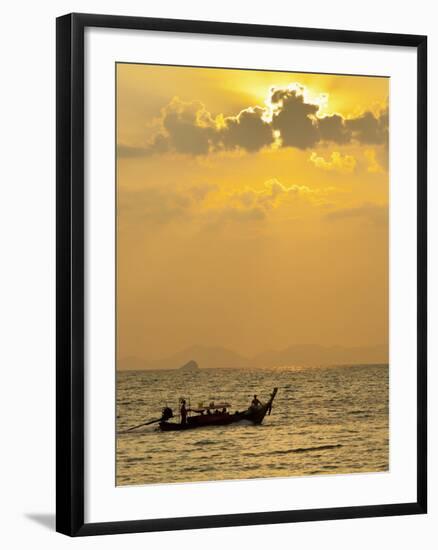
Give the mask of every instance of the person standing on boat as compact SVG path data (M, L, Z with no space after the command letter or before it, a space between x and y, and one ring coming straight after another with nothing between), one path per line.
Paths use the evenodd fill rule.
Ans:
M254 395L254 397L251 403L251 407L256 408L261 405L261 403L259 399L258 400L257 395Z
M186 401L183 399L181 402L180 414L181 416L181 424L186 424L187 420L187 414Z

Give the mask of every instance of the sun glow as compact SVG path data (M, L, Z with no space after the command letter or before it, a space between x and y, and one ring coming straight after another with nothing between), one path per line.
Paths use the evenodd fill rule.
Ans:
M389 87L387 79L315 74L135 65L118 64L118 260L118 326L120 359L178 351L192 344L221 345L251 356L267 349L280 349L294 342L318 342L330 346L349 340L353 345L384 344L387 340L387 207L388 203L387 102Z

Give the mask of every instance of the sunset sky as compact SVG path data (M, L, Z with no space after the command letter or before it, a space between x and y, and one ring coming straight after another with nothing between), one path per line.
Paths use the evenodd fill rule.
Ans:
M367 77L117 64L117 302L118 358L135 357L147 360L164 357L193 345L220 346L247 356L296 344L359 346L388 345L388 118L389 78Z

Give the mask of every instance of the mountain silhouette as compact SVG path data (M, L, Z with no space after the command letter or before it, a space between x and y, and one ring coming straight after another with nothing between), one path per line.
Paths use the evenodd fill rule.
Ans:
M296 365L309 366L344 364L369 364L388 363L388 348L384 345L354 347L334 346L327 347L312 344L293 345L281 350L271 350L263 352L252 358L248 358L226 348L215 346L207 346L195 345L161 359L147 360L135 357L129 357L119 360L118 368L125 370L162 369L177 369L191 361L195 361L201 369L208 368L265 368Z
M196 361L200 368L246 368L252 366L252 361L230 350L220 347L212 347L195 345L162 359L150 360L143 360L131 357L119 361L119 368L132 370L147 369L176 369L192 360Z
M194 372L199 370L199 366L197 362L193 360L190 360L190 361L184 364L183 366L179 367L179 370L182 370L188 372Z

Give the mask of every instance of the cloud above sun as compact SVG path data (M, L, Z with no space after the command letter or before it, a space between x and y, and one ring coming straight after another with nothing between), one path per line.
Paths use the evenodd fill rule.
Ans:
M389 173L388 169L389 79L380 77L126 64L117 64L117 154L116 175L118 335L120 356L159 356L193 345L223 345L251 356L266 349L280 349L296 342L315 342L315 333L323 345L332 346L348 341L357 345L387 343Z
M296 83L286 87L271 87L264 106L250 106L235 114L228 115L220 114L214 116L201 101L183 101L176 96L162 109L159 119L159 129L152 139L143 147L120 144L118 150L120 157L138 157L171 152L196 156L219 152L240 150L249 153L254 153L264 149L293 148L303 150L319 146L356 144L377 145L388 145L388 109L381 109L377 114L369 110L354 117L347 118L338 113L324 114L320 113L320 103L309 98L305 87Z

